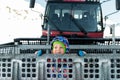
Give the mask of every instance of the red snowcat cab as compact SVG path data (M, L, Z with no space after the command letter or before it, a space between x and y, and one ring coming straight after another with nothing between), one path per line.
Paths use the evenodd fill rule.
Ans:
M69 37L78 38L103 38L103 33L104 27L103 29L102 13L101 9L100 2L99 0L48 0L47 3L44 17L45 16L42 28L43 28L42 32L42 36L45 37L46 37L49 32L50 36L51 37L55 37L53 36L61 35Z

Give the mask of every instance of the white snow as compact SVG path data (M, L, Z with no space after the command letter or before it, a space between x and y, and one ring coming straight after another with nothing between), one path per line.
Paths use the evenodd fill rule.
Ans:
M0 29L0 44L11 42L12 42L14 38L40 38L41 34L41 28L42 30L41 26L42 22L41 24L42 19L41 19L40 15L44 13L44 8L39 4L35 4L35 8L33 9L36 11L32 11L29 7L29 2L27 2L23 0L0 0L0 26L1 24Z

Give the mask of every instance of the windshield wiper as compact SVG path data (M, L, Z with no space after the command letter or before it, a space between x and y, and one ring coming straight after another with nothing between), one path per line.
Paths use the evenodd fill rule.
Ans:
M45 16L45 18L47 21L45 22L49 22L48 21L53 24L53 25L57 30L58 31L61 33L62 32L56 24L47 16Z
M80 31L86 35L87 35L87 31L81 26L83 25L78 24L78 21L77 23L72 15L71 14L71 18L74 23Z

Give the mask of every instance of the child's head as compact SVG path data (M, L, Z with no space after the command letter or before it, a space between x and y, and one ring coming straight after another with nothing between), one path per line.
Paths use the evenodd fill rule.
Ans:
M69 52L69 43L67 39L67 38L60 36L55 37L52 41L51 44L52 53L55 54L63 54L67 52Z

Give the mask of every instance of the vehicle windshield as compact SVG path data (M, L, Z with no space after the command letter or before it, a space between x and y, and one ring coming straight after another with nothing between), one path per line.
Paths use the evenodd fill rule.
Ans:
M102 31L101 18L101 9L99 5L100 4L88 4L72 3L55 3L51 2L53 3L48 3L45 14L45 16L49 17L48 18L48 22L44 21L44 27L43 29L47 30L47 26L50 26L50 30L65 31L76 32L80 32L80 31L82 32L81 28L82 29L83 29L87 32L95 32ZM74 24L76 23L79 25ZM74 18L74 22L73 20Z

